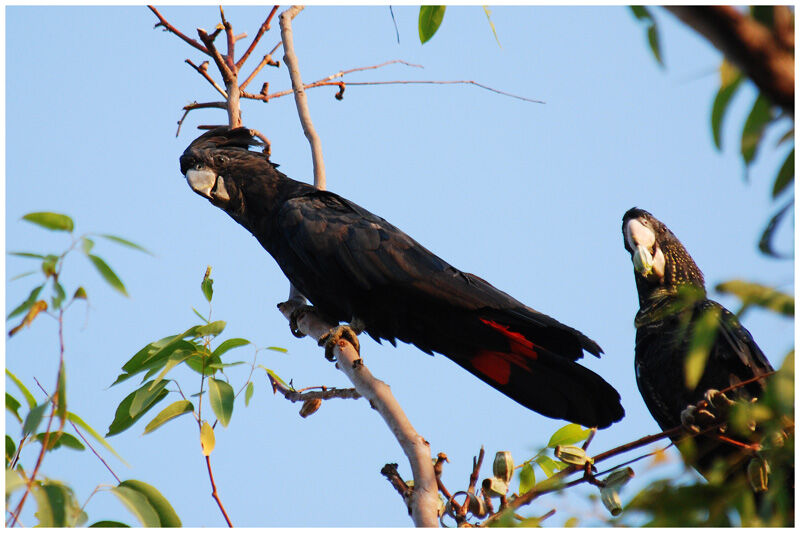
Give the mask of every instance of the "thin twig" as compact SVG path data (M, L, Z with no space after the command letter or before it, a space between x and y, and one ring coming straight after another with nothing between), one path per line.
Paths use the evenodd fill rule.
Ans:
M184 61L193 68L207 80L223 97L227 99L228 95L226 91L219 86L208 73L207 68L208 62L203 62L200 66L196 66L189 58Z
M265 32L269 30L270 28L271 21L280 6L274 5L267 18L258 31L250 45L242 56L235 64L237 69L241 69L242 65L246 62L249 56L252 52Z
M118 484L122 482L120 479L111 468L108 464L102 457L95 449L88 440L81 432L75 423L71 421L69 421L70 424L81 439L86 445L94 454L101 462L116 480ZM45 395L49 397L49 395L43 387L35 377L34 379L38 386L42 391Z
M156 8L151 5L146 6L158 17L160 22L155 27L162 26L168 31L174 34L195 48L206 54L209 54L208 50L202 45L195 40L188 37L174 27L160 14Z
M274 392L279 392L288 400L292 402L303 402L316 399L326 400L334 398L351 399L358 399L362 396L353 388L342 389L334 388L324 388L324 390L306 392L296 391L289 388L269 374L268 375L269 380Z
M212 469L210 463L210 455L206 455L205 458L210 481L212 488L212 497L216 502L219 507L222 514L227 523L228 527L233 528L234 527L224 507L218 494L216 485L214 479Z
M177 123L178 127L176 133L176 137L178 137L183 123L191 111L196 109L207 108L215 108L226 109L228 105L224 102L216 102L200 103L194 102L183 107L184 113Z
M257 74L261 70L267 65L278 67L281 64L278 62L273 60L272 56L283 43L279 41L268 54L265 55L260 62L246 79L240 86L240 90L244 92L244 89L252 80Z

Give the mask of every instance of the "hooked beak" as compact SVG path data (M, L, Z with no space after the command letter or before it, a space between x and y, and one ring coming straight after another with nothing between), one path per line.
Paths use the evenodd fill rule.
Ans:
M226 202L230 200L229 194L225 188L223 179L215 174L211 169L204 168L202 169L191 169L187 171L185 177L190 187L198 194L210 200L220 202Z

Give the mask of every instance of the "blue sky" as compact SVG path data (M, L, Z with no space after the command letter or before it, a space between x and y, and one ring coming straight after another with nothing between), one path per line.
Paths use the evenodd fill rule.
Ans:
M329 87L307 91L312 118L322 140L329 188L392 222L459 269L475 273L525 303L585 332L605 349L603 358L583 361L618 389L628 416L596 437L591 449L600 452L658 430L636 390L633 369L633 317L638 307L630 261L620 237L621 216L632 205L647 209L673 229L702 269L709 286L738 277L794 291L793 262L769 260L755 250L761 230L773 211L770 185L786 151L771 149L783 131L770 133L770 141L745 180L737 139L755 93L750 85L737 96L723 129L724 152L714 150L709 127L710 106L717 87L721 55L663 11L657 11L667 69L660 69L650 54L643 31L626 8L492 7L499 47L480 7L448 8L440 33L423 46L417 38L417 7L394 7L400 38L399 45L388 8L309 7L294 21L295 46L306 83L343 70L399 59L424 65L423 71L397 65L350 76L346 80L471 80L546 103L530 104L465 85L349 86L341 103ZM146 343L183 331L198 321L191 309L207 310L198 286L207 265L214 267L213 318L227 321L226 336L248 338L259 346L284 346L289 353L260 352L257 360L297 386L348 386L311 340L294 338L274 305L287 297L288 285L272 259L244 229L189 189L179 171L178 156L197 134L196 125L225 123L221 110L199 110L190 115L177 139L174 132L183 104L217 99L212 88L182 61L204 61L200 53L153 27L155 16L143 8L6 7L6 250L60 253L69 239L19 221L29 211L58 211L74 217L77 231L119 234L150 249L153 257L103 242L95 247L126 283L130 299L111 290L78 253L62 275L68 290L85 285L90 307L76 306L65 320L69 408L104 433L119 402L134 388L131 382L109 388L123 363ZM230 427L217 430L213 463L218 490L236 526L410 526L402 503L378 471L387 462L399 462L401 475L411 477L403 456L379 417L364 402L330 401L308 420L297 416L298 407L272 395L263 372L257 370L251 406L237 402ZM516 404L441 356L429 357L411 346L380 346L364 337L361 352L371 371L389 384L419 433L452 461L445 467L445 483L452 492L467 487L472 457L483 444L490 459L497 450L510 450L518 462L530 457L564 422L547 419ZM116 474L154 484L172 503L186 526L224 526L212 499L193 419L186 416L142 437L145 421L110 441L132 468L110 459ZM273 160L294 179L311 179L311 160L291 96L265 103L245 102L243 122L269 136ZM56 321L41 316L31 327L6 342L6 366L27 383L54 387L58 353ZM60 449L47 457L41 472L70 483L83 501L97 485L114 481L92 454ZM753 309L744 322L776 367L793 344L793 323ZM555 505L560 511L546 523L558 526L574 514L588 525L605 511L587 500L557 498L530 505L525 514L542 515ZM167 19L193 37L196 26L211 30L219 20L216 7L161 9ZM91 521L114 518L136 523L110 494L98 494L86 508ZM270 10L256 7L225 9L236 31L253 35ZM655 476L680 471L674 455L670 464L650 471L641 463L626 499ZM6 283L7 310L22 302L35 282L29 277ZM286 68L263 70L251 88L269 80L271 91L290 87ZM6 280L35 266L29 260L7 257ZM254 54L256 61L279 40L277 21ZM200 387L194 373L173 373L185 391ZM244 366L228 372L236 388L248 377ZM230 352L232 359L251 361L250 347ZM778 235L785 249L793 241L793 225ZM737 310L736 300L715 295L724 305ZM16 435L17 423L7 419L7 432ZM25 526L34 524L31 501Z

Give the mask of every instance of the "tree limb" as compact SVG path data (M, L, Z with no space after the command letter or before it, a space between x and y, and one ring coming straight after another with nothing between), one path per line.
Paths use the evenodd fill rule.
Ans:
M374 377L365 365L354 363L361 358L354 347L347 340L341 339L334 351L337 361L337 366L352 382L357 392L368 400L371 407L378 411L397 440L410 462L414 480L414 488L411 500L412 518L416 527L437 527L438 489L428 442L417 433L394 397L388 385ZM336 325L326 323L318 318L313 312L306 312L297 321L298 329L316 340ZM279 310L289 320L293 311L299 307L297 300L291 300L278 305Z
M728 60L744 72L772 102L793 115L794 109L794 68L793 31L790 40L786 33L786 24L780 24L780 32L776 35L763 25L732 6L669 6L665 8L704 37L724 54ZM789 42L793 45L790 49L784 45Z
M303 6L293 6L279 15L282 41L284 48L284 61L289 71L298 112L304 133L311 146L314 174L314 185L319 189L325 189L325 171L320 138L313 126L301 77L297 57L294 51L291 20L303 9Z

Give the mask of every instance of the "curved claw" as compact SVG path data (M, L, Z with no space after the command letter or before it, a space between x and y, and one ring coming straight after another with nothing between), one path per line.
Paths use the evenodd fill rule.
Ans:
M360 344L358 340L357 335L353 328L346 324L334 327L327 333L318 339L318 346L325 346L325 355L326 359L332 362L336 360L333 352L339 341L343 339L351 343L359 355L360 353Z
M313 310L313 306L303 305L296 308L291 314L289 320L291 333L297 338L302 338L306 336L305 334L300 331L297 322L308 312Z

